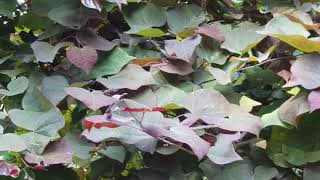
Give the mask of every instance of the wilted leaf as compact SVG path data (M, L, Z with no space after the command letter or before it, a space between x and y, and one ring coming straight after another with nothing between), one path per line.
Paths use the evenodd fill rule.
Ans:
M61 140L62 141L54 142L49 145L42 155L37 155L29 153L26 153L24 157L25 161L32 164L42 165L46 166L56 164L72 163L72 152L71 148L65 141Z
M169 9L166 13L166 14L168 25L170 29L173 33L178 34L189 29L195 28L201 23L206 20L205 19L205 14L201 7L198 6L194 4L188 4L190 5L186 5L178 6L172 9Z
M68 49L66 53L68 59L72 64L81 69L87 73L89 73L96 63L98 58L98 56L97 51L91 48L87 47L79 48L74 46L69 49Z
M181 41L177 40L166 40L165 43L165 50L167 54L167 56L173 59L178 59L183 60L189 63L193 63L194 59L194 53L196 48L200 43L202 38L198 35L196 36L187 38Z
M91 73L94 77L101 77L106 75L110 75L118 73L128 62L134 59L134 57L133 56L129 56L122 48L115 48L110 54L102 55L99 59L97 63L92 70Z
M237 133L232 135L228 134L220 134L216 136L217 140L217 141L214 146L210 147L208 154L207 153L208 158L216 164L228 164L237 161L242 160L242 158L235 152L232 142L240 139L240 133Z
M18 77L18 78L11 81L9 83L7 87L8 90L0 89L0 94L2 94L8 96L14 96L23 93L28 87L29 83L28 78L27 78L23 76L22 77Z
M33 50L37 61L39 62L48 63L52 63L54 59L60 48L65 47L71 45L71 43L62 42L57 44L54 46L46 42L42 41L36 41L32 43L31 46Z
M105 39L97 34L94 29L90 28L86 28L78 31L76 35L77 40L84 46L87 46L92 48L95 49L103 51L109 51L113 49L116 44L109 41Z
M117 101L117 100L111 97L104 95L104 93L100 91L91 91L91 92L85 89L81 88L74 87L70 87L65 89L65 92L69 95L79 100L85 104L88 107L95 111L102 107L111 105L112 104Z
M106 87L112 89L121 89L125 88L135 90L142 86L151 85L156 83L152 76L150 72L145 71L144 69L137 65L131 64L129 64L121 71L117 74L110 77L108 79L102 78L97 79L97 81L104 85Z

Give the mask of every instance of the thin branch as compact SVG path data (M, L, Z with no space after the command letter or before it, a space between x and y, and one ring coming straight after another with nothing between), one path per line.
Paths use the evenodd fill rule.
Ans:
M281 60L290 59L297 57L298 56L286 56L288 57L284 57L269 59L260 63L254 65L241 68L238 69L238 71L248 69L262 65L267 63L270 62Z

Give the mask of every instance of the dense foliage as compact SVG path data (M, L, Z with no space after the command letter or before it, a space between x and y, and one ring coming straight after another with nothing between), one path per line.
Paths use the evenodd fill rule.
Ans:
M316 1L280 0L132 0L30 0L24 1L0 0L0 148L0 179L57 180L106 180L110 179L147 180L275 180L320 180L320 89L320 23L320 5Z

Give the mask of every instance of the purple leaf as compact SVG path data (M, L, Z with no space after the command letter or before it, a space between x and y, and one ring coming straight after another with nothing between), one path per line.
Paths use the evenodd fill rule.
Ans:
M53 143L48 145L48 146L42 155L37 155L29 153L26 153L25 157L24 158L28 163L33 164L42 165L46 166L56 164L72 163L72 150L70 146L65 141L61 140L62 141L54 142Z
M85 104L86 106L95 111L102 107L111 105L112 104L117 101L117 100L111 97L104 95L104 93L100 91L95 91L89 92L88 90L81 88L74 87L70 87L65 89L65 92L69 95L79 100Z
M184 107L192 113L193 118L197 117L205 122L209 124L215 124L220 121L227 117L229 113L233 109L231 105L223 95L216 91L205 90L203 89L191 93L183 100L182 105Z
M137 65L133 64L128 64L124 69L117 74L114 75L108 78L109 79L101 78L97 79L97 81L104 85L106 87L112 89L121 89L128 88L126 89L136 90L142 86L151 85L156 83L152 76L151 72L146 71L141 67Z
M291 74L292 72L291 80L303 86L304 88L309 89L314 89L320 87L320 76L316 75L320 72L320 60L319 62L320 55L315 53L313 54L308 54L298 57L291 67Z
M196 48L200 43L202 38L200 37L202 36L196 35L198 36L190 37L189 37L181 41L177 40L166 40L165 43L165 48L166 54L169 58L174 59L178 59L183 60L189 63L192 63L194 60L194 53Z
M225 119L219 122L217 125L219 128L231 131L238 131L245 132L249 132L258 136L260 131L262 128L262 122L260 118L260 117L252 115L253 114L242 112L233 112L228 115L229 117L229 119Z
M140 129L126 126L119 126L121 127L113 128L109 128L103 127L99 129L95 128L93 128L89 131L90 130L86 130L81 134L84 136L89 140L90 140L96 143L106 140L117 140L123 143L128 144L133 144L138 148L144 151L152 153L154 152L157 142L157 141L158 140L144 132Z
M113 49L114 48L116 44L109 41L98 35L96 31L94 29L90 28L86 28L77 32L76 37L79 42L80 43L84 46L87 46L97 50L105 51L109 51Z
M310 112L312 112L318 109L320 109L320 91L318 90L314 90L316 91L312 91L308 96L308 100L310 107Z
M93 49L88 47L79 48L74 46L67 50L66 54L67 56L67 58L72 64L81 69L87 73L89 73L95 64L96 64L98 56L97 52Z
M234 162L239 160L243 160L242 159L235 151L232 142L240 139L240 133L235 133L237 134L220 134L216 136L217 140L217 141L214 146L213 146L210 148L208 153L207 156L210 160L217 164L226 164Z
M193 130L187 127L181 126L179 126L171 127L170 130L163 129L156 126L150 126L146 128L146 131L151 135L158 138L169 138L175 141L181 142L187 144L192 150L198 158L200 160L207 154L210 147L210 144L204 140L199 137Z
M183 61L176 60L176 61L169 62L171 61L165 63L152 65L151 67L159 68L161 71L173 74L183 75L181 76L187 75L193 72L193 70L192 65Z
M122 4L127 4L127 0L107 0L108 2L112 2L117 4L120 10L122 9Z
M18 166L10 164L4 162L0 162L0 176L10 176L15 178L19 176L20 172L20 168Z
M202 26L198 27L198 30L196 32L200 34L203 34L216 40L220 42L224 41L224 34L221 32L220 31L216 24L210 24L212 25L204 24Z
M101 12L102 7L98 0L81 0L82 4L87 7L93 9L95 9Z

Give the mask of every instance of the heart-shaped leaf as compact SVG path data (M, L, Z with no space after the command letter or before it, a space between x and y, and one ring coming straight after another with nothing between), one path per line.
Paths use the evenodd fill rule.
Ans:
M68 49L66 53L68 59L72 64L81 69L87 73L89 73L96 63L98 58L98 56L97 51L91 48L87 47L79 48L74 46L69 49Z

